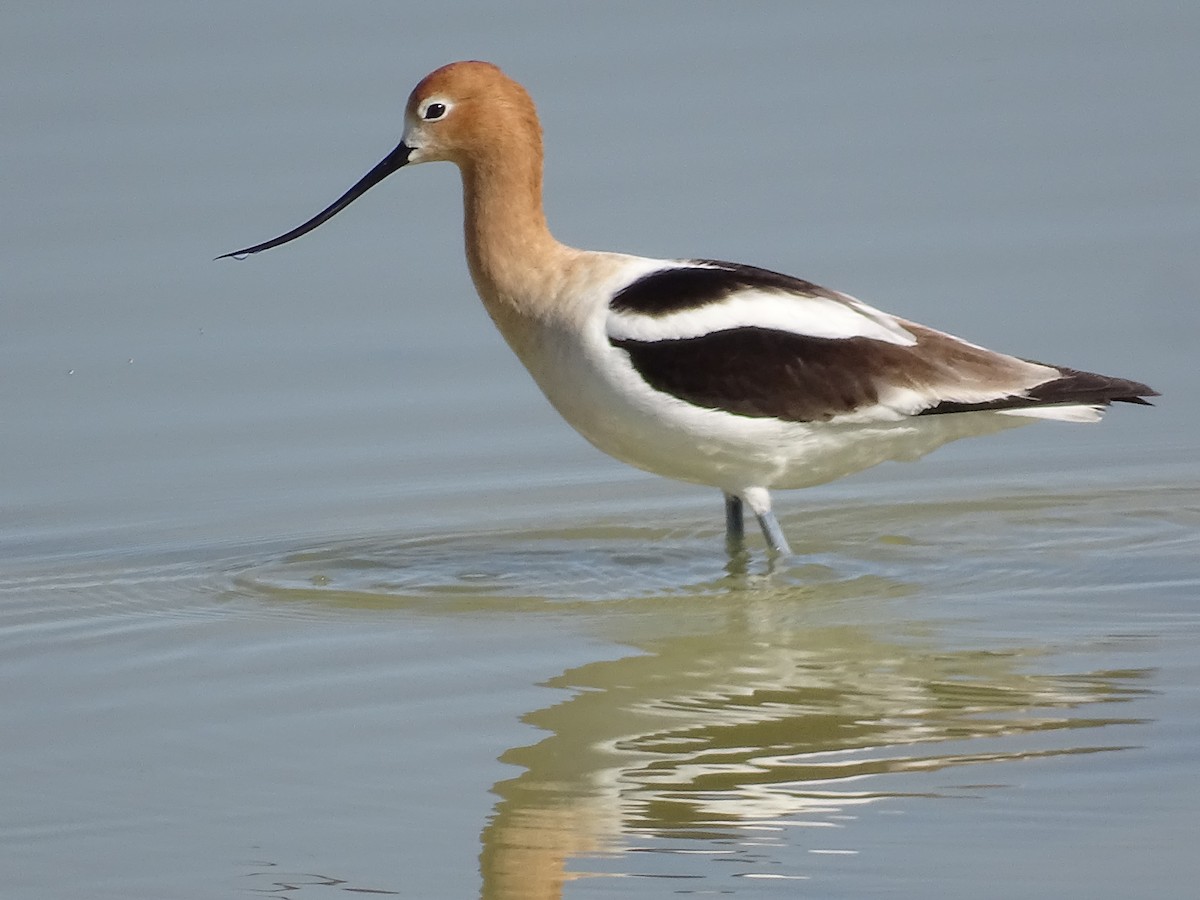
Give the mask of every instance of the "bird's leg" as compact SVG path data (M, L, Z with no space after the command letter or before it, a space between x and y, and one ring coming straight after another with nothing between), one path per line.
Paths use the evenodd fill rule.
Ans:
M792 556L792 551L784 534L777 520L772 511L768 509L763 513L756 515L768 545L773 552L781 556Z
M759 523L769 548L778 555L787 556L792 555L792 551L782 530L771 509L771 503L769 494L765 488L751 488L744 491L741 496L753 511Z
M743 503L740 497L727 492L724 493L726 526L726 545L730 553L740 552L744 547L744 532Z

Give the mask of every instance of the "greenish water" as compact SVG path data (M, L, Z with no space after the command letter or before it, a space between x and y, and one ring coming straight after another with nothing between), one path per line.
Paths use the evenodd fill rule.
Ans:
M1192 6L1161 2L985 9L948 4L654 8L618 3L579 9L461 4L418 10L387 4L30 6L1 14L3 274L0 308L0 896L18 898L404 897L408 898L793 897L1186 897L1195 892L1200 801L1200 430L1196 413L1200 214L1193 150L1200 138ZM403 173L318 234L254 261L213 263L211 257L296 224L338 194L397 141L403 96L427 69L469 55L494 59L530 86L546 121L550 221L565 241L647 254L727 257L796 273L1001 350L1144 380L1164 393L1155 409L1116 409L1099 427L1033 426L776 500L797 558L772 565L757 542L733 560L724 552L719 494L653 479L600 457L555 418L478 308L461 257L457 176L434 166Z
M153 560L89 560L19 569L0 583L9 782L5 834L17 896L50 896L50 885L93 878L97 896L206 896L264 892L303 897L355 890L407 896L470 896L481 872L484 897L606 896L614 883L634 897L686 890L789 897L799 879L826 896L861 896L884 890L948 897L982 877L1035 897L1089 890L1182 896L1197 802L1195 768L1200 492L1146 487L1115 491L812 510L801 560L773 568L761 557L721 562L717 528L695 524L481 532L432 538L348 540L322 546L254 547Z

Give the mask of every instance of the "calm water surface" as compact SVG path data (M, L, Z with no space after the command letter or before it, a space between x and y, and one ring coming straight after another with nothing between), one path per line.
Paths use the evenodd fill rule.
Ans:
M3 284L0 302L0 896L18 898L406 897L465 898L1193 896L1200 812L1200 429L1195 411L1200 288L1196 6L1181 3L1011 4L996 12L926 1L917 4L674 8L615 3L548 13L541 3L404 9L396 5L36 5L0 15ZM796 273L1002 350L1145 380L1165 394L1156 409L1116 409L1102 426L1026 428L777 500L798 557L772 567L756 543L743 558L724 555L718 495L632 472L598 455L557 420L496 336L472 293L461 257L457 176L446 166L406 171L305 241L238 265L210 257L278 233L314 213L394 146L408 88L431 67L464 56L497 60L533 90L548 130L548 213L561 238L587 247L738 259Z

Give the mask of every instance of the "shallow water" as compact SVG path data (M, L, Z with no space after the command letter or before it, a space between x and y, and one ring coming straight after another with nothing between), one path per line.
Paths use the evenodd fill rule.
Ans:
M88 878L97 896L202 896L240 891L306 896L353 890L426 897L471 895L480 853L485 897L573 896L607 895L605 875L647 878L634 896L677 890L775 895L795 880L815 881L821 894L859 896L884 889L949 896L976 878L1015 880L1022 894L1050 896L1105 882L1171 896L1188 866L1197 799L1194 749L1200 490L1133 489L813 510L799 561L773 567L757 555L721 563L713 530L622 526L500 531L394 541L382 538L160 558L80 561L54 571L19 570L0 583L10 768L5 842L27 896Z
M1088 15L1023 3L994 12L956 6L707 9L701 18L624 3L547 14L543 6L511 4L503 22L470 3L425 10L295 3L287 7L35 6L5 13L0 38L5 269L0 340L0 766L0 894L7 898L391 895L418 898L760 897L1188 896L1197 878L1200 716L1200 420L1196 415L1200 213L1192 150L1200 137L1194 45L1200 13L1183 3L1095 4ZM1100 427L1032 426L776 500L797 557L772 565L755 537L745 555L726 556L717 492L659 481L600 457L554 418L473 300L460 253L456 176L434 166L406 172L304 241L240 264L210 258L298 224L393 147L408 86L436 64L468 55L494 59L530 85L546 120L551 224L571 243L661 255L723 256L793 272L1002 350L1146 380L1165 394L1156 409L1117 408Z

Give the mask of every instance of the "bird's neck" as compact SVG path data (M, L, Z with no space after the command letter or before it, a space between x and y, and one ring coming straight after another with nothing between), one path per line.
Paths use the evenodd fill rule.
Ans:
M542 163L540 153L521 155L504 153L501 147L497 152L472 159L461 165L464 196L464 224L467 259L475 286L489 312L509 338L506 320L511 316L536 317L553 298L553 287L565 259L572 251L558 242L549 231L542 204Z

